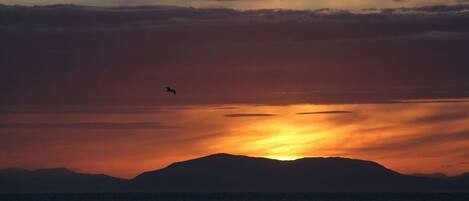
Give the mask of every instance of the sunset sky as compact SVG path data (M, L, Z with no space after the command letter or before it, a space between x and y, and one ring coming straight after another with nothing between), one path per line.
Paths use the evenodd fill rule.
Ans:
M0 60L0 169L14 167L29 169L63 167L89 173L103 173L118 177L131 178L144 171L161 168L173 162L221 152L286 160L308 157L345 157L376 161L391 169L404 173L444 173L452 176L469 171L469 2L462 0L268 0L144 0L138 1L88 0L64 1L60 0L24 1L0 0ZM175 88L178 95L166 94L166 85Z

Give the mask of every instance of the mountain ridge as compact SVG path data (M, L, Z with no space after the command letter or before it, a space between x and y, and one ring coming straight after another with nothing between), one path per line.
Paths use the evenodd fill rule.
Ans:
M163 168L144 172L131 179L122 179L101 174L92 174L78 173L66 168L27 170L9 169L14 171L0 171L0 193L62 193L91 192L469 192L469 174L445 178L433 178L401 174L373 161L335 157L307 157L289 161L285 161L258 157L252 157L221 153L173 163Z

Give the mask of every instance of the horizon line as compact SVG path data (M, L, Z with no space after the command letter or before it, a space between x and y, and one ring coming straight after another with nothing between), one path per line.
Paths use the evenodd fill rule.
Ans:
M70 167L45 167L30 169L31 168L13 167L1 168L0 171L12 170L32 172L35 171L60 170L65 170L69 171L73 173L93 175L103 175L125 180L131 180L145 173L150 172L162 170L169 167L174 164L187 162L206 158L220 156L240 157L254 159L260 159L276 161L281 162L290 162L308 159L340 159L374 163L383 167L387 169L403 175L414 176L419 174L424 175L438 174L442 174L448 177L455 177L464 175L469 174L469 170L459 174L448 174L440 172L425 172L403 173L398 171L387 167L375 161L356 158L352 158L337 156L308 156L300 157L293 159L289 160L285 160L277 158L270 158L267 156L252 156L219 152L221 153L217 153L206 155L196 157L172 162L167 165L160 168L153 169L149 170L145 170L141 172L134 176L130 177L113 176L112 174L92 172L83 172L76 168Z

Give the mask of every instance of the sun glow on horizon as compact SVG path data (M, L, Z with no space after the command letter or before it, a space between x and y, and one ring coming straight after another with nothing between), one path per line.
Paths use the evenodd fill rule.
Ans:
M282 114L269 117L240 118L232 121L237 124L228 127L226 133L220 138L215 139L211 144L210 149L239 154L244 155L256 156L280 160L294 160L310 156L328 156L321 152L321 149L328 145L335 143L335 140L341 136L337 129L332 128L324 120L325 116L321 115L314 117L315 121L311 121L311 117L302 116L290 111L327 110L327 106L302 105L304 106L274 107L270 106L248 108L251 112L254 110L259 113Z
M292 161L303 158L305 157L301 157L285 156L265 156L265 158L273 159L281 161Z
M172 163L192 159L217 153L226 153L288 161L309 157L333 157L358 158L377 162L391 169L404 173L425 172L423 173L442 172L452 175L468 171L463 150L467 150L466 132L469 128L467 112L469 102L462 100L455 101L419 101L390 104L328 105L287 105L281 106L235 105L176 108L164 113L78 115L60 114L44 114L37 116L20 116L24 122L47 119L52 122L70 120L79 122L88 121L106 122L153 121L167 123L176 127L160 129L92 129L93 135L84 135L91 129L42 129L57 135L51 139L62 137L61 133L66 131L76 138L72 141L68 138L60 140L70 147L80 147L79 155L94 156L92 164L89 158L77 158L76 151L60 152L71 160L59 161L50 161L46 166L39 161L33 161L27 165L19 156L17 161L2 161L10 167L42 168L47 167L72 167L91 173L105 173L116 176L131 178L142 172L162 168ZM38 158L48 158L58 151L47 148L33 155Z

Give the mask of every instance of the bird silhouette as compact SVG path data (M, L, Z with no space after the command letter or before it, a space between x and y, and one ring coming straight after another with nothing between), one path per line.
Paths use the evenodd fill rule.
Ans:
M166 87L166 91L174 94L175 96L176 94L176 90L169 87Z

